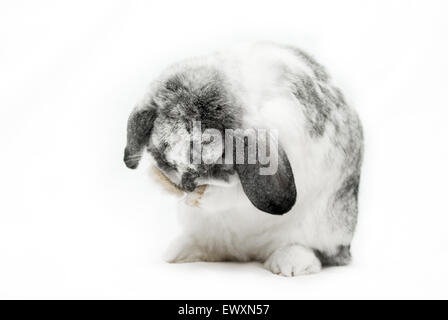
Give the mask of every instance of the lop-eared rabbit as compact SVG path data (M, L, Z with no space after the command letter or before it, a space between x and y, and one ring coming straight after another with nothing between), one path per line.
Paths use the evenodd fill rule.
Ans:
M356 112L349 106L340 90L334 86L325 69L309 55L297 48L273 44L259 43L180 62L170 67L154 82L143 99L129 116L124 161L130 169L136 168L143 154L147 152L154 164L157 178L170 190L185 195L178 203L178 215L184 231L169 247L166 260L173 263L201 261L259 261L275 274L290 276L319 272L323 266L346 265L351 260L350 247L357 221L359 184L363 145L362 128ZM270 165L257 160L249 162L249 151L244 151L242 162L235 161L236 142L230 152L223 142L228 132L253 130L264 131L270 137L267 154L277 153L275 172L268 174L260 173ZM192 161L192 153L197 152L198 146L204 161ZM245 148L249 148L248 135L239 138ZM204 135L198 140L195 130L202 134L210 130L214 134ZM232 161L222 161L229 154ZM220 140L215 133L221 133L224 138Z

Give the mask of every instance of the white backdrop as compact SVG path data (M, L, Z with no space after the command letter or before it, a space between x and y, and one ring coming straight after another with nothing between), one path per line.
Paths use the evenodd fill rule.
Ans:
M448 127L447 120L448 30L446 1L208 1L107 1L45 2L2 1L0 5L0 279L0 298L250 298L254 299L307 298L448 298L448 212L447 199ZM366 150L360 197L361 203L359 225L353 244L354 261L349 267L331 268L312 276L285 278L273 275L258 264L206 263L170 265L163 262L161 256L170 239L176 235L175 200L154 186L143 169L131 172L122 162L127 116L151 80L167 65L179 59L254 40L268 40L299 46L311 53L328 68L362 118L366 136Z

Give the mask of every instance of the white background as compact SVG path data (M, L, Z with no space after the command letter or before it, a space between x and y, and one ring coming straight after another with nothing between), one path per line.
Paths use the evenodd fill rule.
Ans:
M448 298L448 210L447 202L448 124L447 120L448 30L446 1L228 1L113 1L39 2L1 1L0 10L0 298L253 298L273 299L324 298ZM122 162L127 116L149 83L165 67L176 60L255 40L267 40L299 46L311 53L327 67L350 101L358 110L365 126L366 150L360 197L359 227L353 243L354 260L351 266L327 269L317 275L289 278L272 275L258 264L210 263L170 265L163 262L161 256L170 239L176 235L175 200L154 186L143 169L131 172Z

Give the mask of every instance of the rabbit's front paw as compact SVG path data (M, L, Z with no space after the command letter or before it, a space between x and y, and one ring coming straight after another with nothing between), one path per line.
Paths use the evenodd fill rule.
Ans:
M274 251L265 263L265 267L274 273L288 277L314 273L321 271L321 263L312 250L298 245L292 245L290 246L280 248Z
M164 260L170 263L181 263L201 261L204 260L202 251L196 244L192 238L188 236L181 236L173 241L170 245L164 256Z

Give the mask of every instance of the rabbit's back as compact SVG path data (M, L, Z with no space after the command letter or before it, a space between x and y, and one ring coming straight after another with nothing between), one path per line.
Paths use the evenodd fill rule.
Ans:
M348 105L342 93L332 82L326 70L309 55L296 48L266 44L259 44L218 56L219 66L227 76L229 89L242 106L243 124L247 127L275 129L278 133L279 140L288 155L294 173L298 195L297 203L289 213L282 217L282 222L270 215L261 215L242 197L240 202L247 202L247 208L243 210L234 210L228 223L231 229L235 227L236 234L247 233L240 250L251 244L246 251L250 253L258 245L268 248L279 246L293 239L297 242L319 251L321 256L326 258L326 264L340 264L340 251L347 258L347 249L351 242L357 221L358 193L363 147L363 137L361 124L355 110ZM271 224L272 230L260 235L257 241L247 241L262 228L268 231Z

